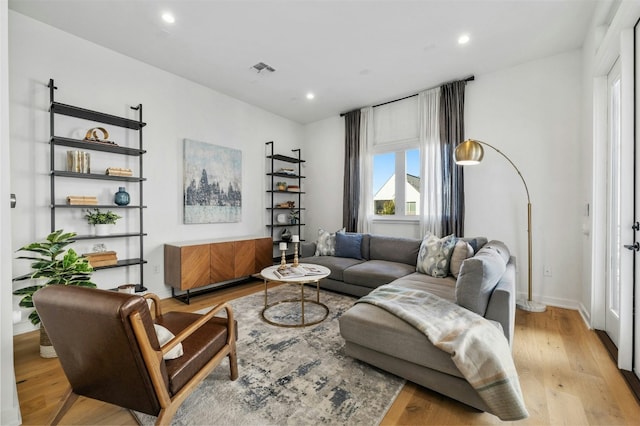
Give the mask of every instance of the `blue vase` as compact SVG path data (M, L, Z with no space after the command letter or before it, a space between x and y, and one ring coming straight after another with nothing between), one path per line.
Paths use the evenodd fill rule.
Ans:
M114 200L116 205L123 206L127 206L130 202L130 195L125 191L125 187L119 187L119 190L115 194Z

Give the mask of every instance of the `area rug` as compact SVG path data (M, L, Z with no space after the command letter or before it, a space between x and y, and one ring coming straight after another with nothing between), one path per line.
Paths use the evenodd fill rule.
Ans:
M319 324L301 328L282 328L267 324L260 315L264 302L264 293L260 292L230 302L239 325L239 338L237 343L239 378L235 381L229 381L229 367L226 359L187 399L179 409L173 420L172 425L246 425L323 424L378 425L404 385L404 380L353 359L343 352L344 341L339 333L338 318L355 302L355 298L321 290L320 301L330 308L329 316ZM300 314L299 303L282 303L269 310L269 320L298 321ZM299 285L284 285L269 290L269 303L297 297L300 293ZM324 315L324 310L311 304L305 304L305 320L311 323L316 315ZM154 424L156 417L137 413L142 425ZM315 299L315 290L307 287L305 297Z

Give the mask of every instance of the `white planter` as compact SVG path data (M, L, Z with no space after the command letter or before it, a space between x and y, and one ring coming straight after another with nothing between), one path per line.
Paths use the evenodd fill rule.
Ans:
M94 226L94 235L99 236L111 235L112 224L97 224L95 225Z

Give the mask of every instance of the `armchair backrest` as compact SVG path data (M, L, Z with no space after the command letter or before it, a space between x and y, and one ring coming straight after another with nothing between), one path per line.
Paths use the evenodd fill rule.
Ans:
M148 338L153 350L160 351L147 300L137 295L72 286L53 285L43 288L34 294L34 304L58 356L60 362L73 390L76 394L103 401L152 415L157 415L161 407L131 324L130 316L139 312ZM160 370L168 389L168 382L165 364L161 361Z

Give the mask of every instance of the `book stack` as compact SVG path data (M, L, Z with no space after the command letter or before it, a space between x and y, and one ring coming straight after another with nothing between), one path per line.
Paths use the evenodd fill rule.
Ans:
M287 191L288 190L290 192L300 192L300 187L297 185L288 185Z
M98 203L97 197L93 196L77 196L71 195L73 196L67 196L67 204L70 205L97 205Z
M106 169L106 174L110 176L124 176L129 177L133 175L132 169L126 168L111 167Z
M82 255L87 258L92 267L108 266L117 264L117 255L115 251L103 251L101 252L86 253Z

